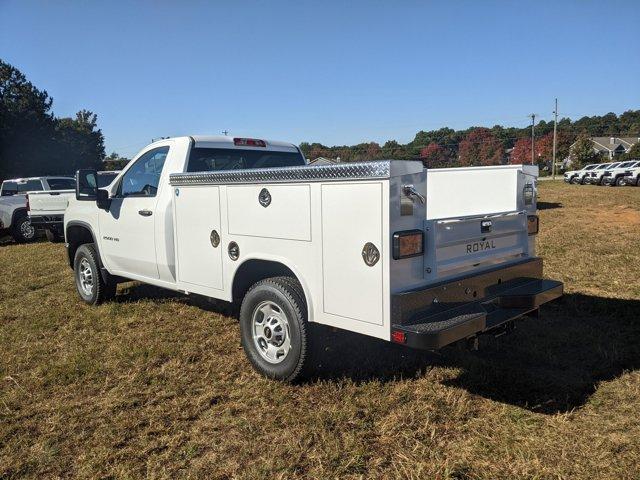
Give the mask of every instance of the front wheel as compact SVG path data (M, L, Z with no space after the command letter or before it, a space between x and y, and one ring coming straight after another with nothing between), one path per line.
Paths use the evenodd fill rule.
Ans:
M302 288L296 279L289 277L273 277L258 282L252 286L243 299L240 312L240 325L242 345L249 360L257 371L268 378L291 382L301 377L308 361L308 342L307 311Z
M74 259L74 272L76 287L80 298L86 303L92 305L97 305L115 296L116 284L112 282L108 283L103 280L99 267L98 256L94 244L83 244L77 250Z
M18 243L27 243L35 240L36 236L36 229L31 223L29 218L26 214L17 218L14 223L11 233L14 240Z
M624 186L625 184L625 178L623 177L618 177L615 182L615 185L618 186Z

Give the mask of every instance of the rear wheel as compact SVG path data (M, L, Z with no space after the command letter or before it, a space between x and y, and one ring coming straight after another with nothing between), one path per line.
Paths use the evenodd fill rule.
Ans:
M74 269L76 288L81 299L86 303L92 305L97 305L114 297L116 290L116 283L112 282L106 283L102 277L99 266L98 255L96 250L94 244L83 244L77 249L74 260Z
M18 243L26 243L35 240L36 236L36 229L31 223L29 218L26 214L22 214L13 222L12 229L11 233L14 240Z
M257 371L268 378L291 382L301 377L308 361L308 335L306 306L301 286L296 279L289 277L273 277L258 282L251 287L243 299L240 314L240 324L242 345L249 360Z

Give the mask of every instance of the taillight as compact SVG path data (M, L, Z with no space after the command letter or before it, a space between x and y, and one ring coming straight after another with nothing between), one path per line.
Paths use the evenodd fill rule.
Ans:
M420 230L407 230L409 231L396 232L393 236L393 258L396 259L407 258L422 255L424 252L424 233Z
M539 217L536 215L529 215L527 218L527 227L528 235L534 235L538 233L539 231Z
M534 198L535 194L534 188L532 184L526 184L524 187L523 192L524 204L527 205L532 205L533 203Z
M26 210L29 211L30 211L29 195L28 194L24 195L26 196Z
M403 331L395 330L391 332L391 339L393 342L402 344L406 343L406 335Z
M266 146L266 142L264 140L249 138L234 138L234 145L239 146L267 147Z

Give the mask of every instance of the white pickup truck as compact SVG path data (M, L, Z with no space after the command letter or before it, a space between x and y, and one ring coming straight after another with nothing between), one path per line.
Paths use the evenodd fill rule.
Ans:
M96 189L95 171L79 170L75 199L70 200L64 219L69 265L73 268L77 290L81 300L94 305L114 296L116 282L130 279L190 294L197 294L238 304L242 345L254 367L269 378L292 381L308 367L309 323L316 322L416 348L436 349L461 340L474 345L478 334L506 331L520 316L537 313L540 305L562 295L563 283L542 278L542 260L535 256L537 167L507 166L425 170L419 161L380 161L309 167L296 145L259 139L194 136L160 140L142 150L107 189Z
M35 227L44 229L47 239L52 242L58 242L64 240L63 220L65 211L68 204L69 199L75 196L75 180L71 178L66 186L67 190L52 190L34 191L27 193L27 210L31 225ZM103 188L109 185L116 177L119 171L101 171L97 173L98 188Z
M15 179L10 179L3 181L0 187L0 231L6 231L19 243L29 242L36 238L37 231L35 226L31 224L28 214L29 204L27 194L38 192L57 193L63 190L73 189L76 181L70 177L58 177L48 176L46 177L35 177Z

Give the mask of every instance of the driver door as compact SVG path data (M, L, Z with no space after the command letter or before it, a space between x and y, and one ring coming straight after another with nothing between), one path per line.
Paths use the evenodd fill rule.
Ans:
M160 185L160 178L169 149L169 145L150 150L139 157L123 176L112 199L109 209L99 211L99 224L101 240L101 255L109 270L125 276L130 274L153 279L159 278L155 252L155 236L154 232L155 212Z

